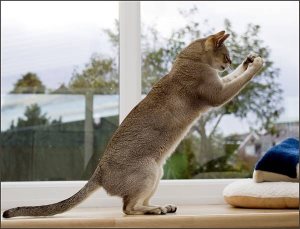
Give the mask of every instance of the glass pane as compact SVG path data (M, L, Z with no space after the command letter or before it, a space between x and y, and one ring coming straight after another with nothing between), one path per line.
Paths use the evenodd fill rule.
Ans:
M161 2L141 2L142 33L142 88L144 96L150 91L152 86L162 77L169 72L177 54L192 41L223 30L231 35L225 43L229 50L233 63L230 68L236 68L250 52L256 52L265 59L265 67L259 76L256 76L242 92L230 102L201 116L188 133L164 167L164 179L222 178L251 177L255 163L271 146L288 137L299 137L299 69L298 65L299 53L294 50L299 50L299 4L292 2L275 2L271 4L267 2L222 2L194 1L177 2L165 1ZM226 75L230 70L222 75Z
M118 70L118 42L107 30L117 33L118 7L118 2L3 2L1 6L1 36L1 138L0 142L1 152L1 181L36 181L59 180L85 180L89 178L94 170L104 150L108 141L118 125L119 81Z

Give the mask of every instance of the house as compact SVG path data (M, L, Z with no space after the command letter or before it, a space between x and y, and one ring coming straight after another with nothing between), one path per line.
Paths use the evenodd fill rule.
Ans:
M268 149L284 140L285 139L290 137L299 138L299 120L294 120L296 121L291 121L279 122L275 124L275 126L277 133L273 135L269 134L260 135L253 131L246 135L235 152L238 156L241 161L243 161L244 165L249 168L253 168L258 159L264 155Z

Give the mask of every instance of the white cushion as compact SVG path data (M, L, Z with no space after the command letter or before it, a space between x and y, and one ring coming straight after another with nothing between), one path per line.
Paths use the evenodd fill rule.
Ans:
M226 202L236 207L257 208L299 208L299 183L287 182L270 182L256 183L251 179L242 179L234 182L225 187L223 191L223 195Z

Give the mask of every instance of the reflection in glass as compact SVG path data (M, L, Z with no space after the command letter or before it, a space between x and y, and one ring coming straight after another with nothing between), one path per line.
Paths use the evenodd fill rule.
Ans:
M94 170L105 148L108 141L118 125L118 103L119 99L118 90L118 42L113 42L106 30L114 29L118 14L118 2L41 2L21 3L8 2L3 4L4 9L1 18L3 22L2 32L3 36L1 53L2 57L1 70L1 138L0 142L1 162L1 181L75 180L87 180Z

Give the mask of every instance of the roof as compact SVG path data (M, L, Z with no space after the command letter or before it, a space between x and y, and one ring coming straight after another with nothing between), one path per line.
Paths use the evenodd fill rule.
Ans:
M247 135L247 136L242 142L239 146L237 150L239 150L245 146L251 138L252 137L256 138L255 139L255 140L259 140L261 138L253 131L251 132Z

